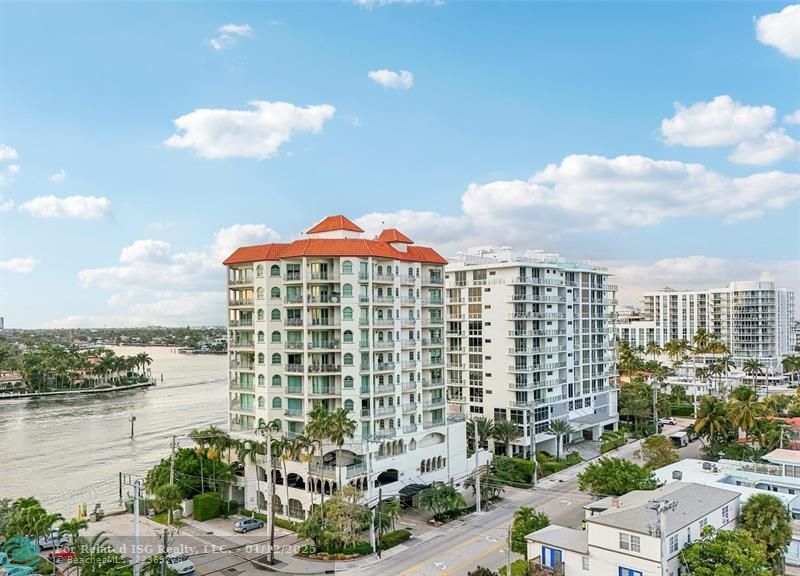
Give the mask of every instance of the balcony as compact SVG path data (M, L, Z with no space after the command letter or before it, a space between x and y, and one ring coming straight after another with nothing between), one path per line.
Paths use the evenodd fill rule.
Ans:
M408 370L415 369L417 365L417 361L410 361L406 360L408 361L402 361L401 364L401 369L404 370Z
M301 409L285 409L284 411L284 415L288 417L295 418L303 418L304 416L304 411Z
M403 341L402 339L401 346L404 348L412 348L416 347L416 345L417 341L415 340L404 339Z
M414 284L416 280L414 276L404 275L400 275L400 280L402 284Z
M371 414L370 409L368 408L362 408L360 412L360 416L362 419L366 419L370 418Z
M374 342L373 343L373 347L377 349L389 349L394 348L395 343L393 340L385 341L379 340Z
M445 304L443 298L439 297L431 297L423 299L423 305L430 306L435 306L441 305Z
M304 349L304 342L302 341L287 341L283 344L285 348L291 350L300 350Z
M337 340L330 340L332 341L311 342L307 345L309 350L336 350L340 348L340 342Z
M423 326L436 326L443 325L444 321L443 318L437 317L431 317L427 318L424 318L422 324L423 322Z
M229 306L232 307L253 306L254 300L251 298L241 298L237 299L229 299Z
M284 276L284 281L290 282L301 281L302 277L301 273L300 271L296 271L294 272L287 272Z
M254 391L255 387L253 382L243 382L235 380L231 380L229 384L229 390L236 391Z
M374 432L373 437L378 440L388 438L392 438L396 436L396 429L392 428L385 429L379 429Z
M229 326L234 328L243 327L253 327L253 319L230 319L229 322Z
M430 275L432 276L426 276L428 277L423 276L423 284L442 285L443 283L443 278L439 276L434 276Z
M326 387L314 387L310 390L310 394L316 396L322 396L339 395L341 391L334 386L328 386Z
M338 480L339 476L339 469L336 465L323 464L319 462L310 462L310 473L327 478ZM358 476L366 474L367 468L365 463L360 462L345 466L341 475L341 476L348 479Z
M402 433L405 434L415 433L417 430L417 425L415 424L409 424L402 426Z
M440 378L429 379L422 379L422 388L428 388L439 387L444 385L444 380ZM459 383L459 384L462 382L453 381L454 384Z
M251 341L238 341L232 342L229 346L231 350L250 350L254 349L254 341L250 340Z
M396 392L396 388L394 384L386 384L382 385L375 385L372 392L376 395L394 394Z
M254 280L252 276L248 275L242 277L228 278L228 286L241 286L252 285Z
M286 394L289 395L303 395L303 388L300 386L286 386L284 389Z
M372 300L374 304L386 304L390 305L394 303L395 298L392 296L375 296Z
M235 370L239 370L254 371L254 362L234 361L236 360L230 362L230 369Z
M445 423L443 419L440 420L438 419L436 420L429 420L424 422L424 429L428 429L440 427L445 425Z
M341 373L341 365L337 364L310 364L307 371L311 374L330 373Z
M444 406L445 402L444 398L436 398L423 401L423 406L425 410L432 409L442 407Z
M415 413L417 408L417 404L415 403L407 403L402 405L402 413L405 414L411 413Z
M415 305L416 301L416 297L411 297L403 296L405 297L401 297L400 301L402 306L411 306Z
M245 413L254 413L254 409L253 405L242 405L239 401L232 400L230 403L230 410Z
M372 325L377 326L394 326L395 320L393 319L380 319L374 318L372 321Z
M373 372L384 372L393 371L395 368L395 362L384 362L380 363L376 362L373 366Z
M330 318L311 318L310 326L312 329L316 327L332 327L339 326L340 323L338 319Z
M413 392L417 390L417 383L415 382L403 382L401 388L402 392Z
M424 359L423 362L423 367L436 367L444 365L444 358L435 357L434 358Z
M284 322L285 327L286 326L293 327L302 327L303 325L303 319L301 318L287 318Z
M396 406L393 405L389 406L379 406L374 408L374 415L377 417L394 416L396 413Z
M305 369L303 368L305 368L303 364L286 364L285 367L285 371L288 373L304 373Z
M373 274L373 282L380 283L394 283L394 275Z

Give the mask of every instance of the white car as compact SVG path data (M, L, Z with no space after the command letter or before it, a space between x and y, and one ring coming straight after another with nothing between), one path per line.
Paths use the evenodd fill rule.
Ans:
M668 417L666 418L660 418L659 420L659 424L662 425L676 425L677 423L676 419L672 417Z
M40 537L37 542L40 549L43 550L59 548L62 548L70 544L69 537L65 534L59 535L57 531L52 531L49 536Z
M195 567L192 562L184 553L175 553L171 553L167 555L166 560L167 567L171 570L180 575L187 575L195 573Z

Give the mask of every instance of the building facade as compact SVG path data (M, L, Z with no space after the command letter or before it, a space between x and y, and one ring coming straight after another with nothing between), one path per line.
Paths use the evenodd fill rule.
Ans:
M694 335L701 329L716 335L728 347L733 361L740 367L747 358L758 358L771 372L781 372L781 359L792 351L792 328L794 324L794 293L790 290L779 288L771 281L731 282L726 288L682 291L667 289L645 294L643 298L643 318L618 323L617 336L635 346L645 346L652 341L663 347L667 342L677 339L685 339L691 342Z
M514 455L529 455L532 442L530 423L535 431L536 449L556 453L555 437L547 431L553 420L568 420L574 431L573 435L598 439L605 427L615 427L618 419L612 338L616 287L608 283L608 272L589 265L569 262L550 254L486 248L471 250L450 262L445 269L446 307L446 356L449 410L472 418L480 416L496 420L509 420L519 425L522 436L511 445ZM503 454L506 447L496 444L494 450Z
M232 433L251 436L260 425L277 420L281 422L281 434L291 439L303 435L308 413L317 404L331 410L345 407L359 424L352 439L347 439L338 461L336 446L324 443L309 462L289 459L284 470L275 471L276 494L275 507L279 514L295 519L305 518L313 502L344 484L353 484L369 494L380 484L387 495L411 483L428 483L465 473L466 467L464 422L446 416L444 360L444 259L432 249L418 246L397 230L385 230L377 239L362 239L363 230L343 216L330 216L309 230L302 239L286 244L270 244L239 248L224 262L228 268L229 378L229 426ZM261 465L247 467L244 499L248 505L264 508L265 471Z

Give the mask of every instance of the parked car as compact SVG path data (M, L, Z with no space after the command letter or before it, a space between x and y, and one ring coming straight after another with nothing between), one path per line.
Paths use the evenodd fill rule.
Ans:
M233 530L235 532L241 533L245 533L252 530L264 527L264 522L258 519L254 518L244 518L238 520L234 523Z
M75 553L68 549L61 548L51 551L48 555L48 560L56 564L60 564L66 561L70 561L74 559Z
M167 567L171 570L182 576L192 574L195 572L195 567L191 560L184 554L175 552L177 553L171 553L167 555L166 560Z
M675 425L677 424L677 420L673 417L668 417L666 418L660 418L659 420L659 424L662 425Z
M53 531L47 536L40 537L37 543L41 550L45 550L65 547L70 544L69 537L65 534L59 535L57 531Z

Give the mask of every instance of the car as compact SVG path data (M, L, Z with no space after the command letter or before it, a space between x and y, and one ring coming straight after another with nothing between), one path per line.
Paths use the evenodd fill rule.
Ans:
M252 530L264 527L264 522L258 519L254 518L243 518L238 520L234 523L233 530L235 532L241 533L245 533Z
M175 552L166 555L166 564L169 569L182 576L192 574L195 572L195 566L186 554Z
M659 420L659 424L662 425L675 425L677 424L677 420L675 418L671 417L666 417L668 418L660 418Z
M47 536L40 537L37 542L40 549L42 550L62 548L70 544L69 537L65 534L59 535L58 531L53 531Z
M75 556L74 552L68 549L63 548L59 548L50 552L48 555L48 560L56 564L61 564L62 562L69 561L73 560Z

